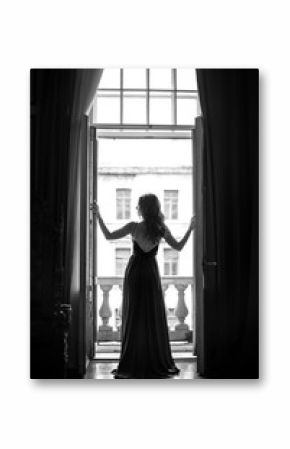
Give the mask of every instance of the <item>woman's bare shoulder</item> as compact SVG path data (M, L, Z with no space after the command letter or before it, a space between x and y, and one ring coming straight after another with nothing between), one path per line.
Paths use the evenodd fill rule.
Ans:
M135 237L137 237L143 239L145 237L146 233L146 228L145 223L144 221L140 221L138 222L133 222L135 223L135 227L132 235Z
M163 237L164 237L169 234L171 234L170 230L166 224L164 222L164 230Z
M131 224L131 232L133 236L135 234L139 224L139 222L133 221L129 224Z

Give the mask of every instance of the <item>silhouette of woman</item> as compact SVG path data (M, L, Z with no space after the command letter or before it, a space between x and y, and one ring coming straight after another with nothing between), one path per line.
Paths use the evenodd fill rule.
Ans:
M120 229L110 232L104 223L97 205L93 205L93 211L97 216L101 229L106 239L119 239L131 233L133 241L133 252L126 267L123 285L122 319L121 332L121 352L120 359L117 369L112 371L114 377L119 379L134 378L169 378L178 374L180 370L175 365L171 353L164 299L158 265L155 259L162 236L168 244L176 250L181 251L195 226L195 217L192 218L189 227L184 236L179 242L174 238L165 223L158 198L153 194L146 194L139 197L137 209L138 214L143 220L139 222L129 222Z

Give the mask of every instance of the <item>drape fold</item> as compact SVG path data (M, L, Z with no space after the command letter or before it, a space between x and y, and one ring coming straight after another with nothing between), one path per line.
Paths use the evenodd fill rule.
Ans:
M72 108L70 124L70 136L68 166L67 209L66 261L65 271L66 275L66 294L67 300L72 306L72 314L73 320L71 325L70 338L70 362L71 370L79 372L83 375L85 368L85 362L86 358L84 341L85 331L85 319L86 285L83 284L85 280L82 274L83 268L86 264L84 247L86 243L81 232L82 224L85 220L82 214L86 212L86 206L80 204L86 197L86 175L87 130L84 126L84 115L88 113L88 109L93 99L102 74L103 69L76 69L75 73L74 92L72 100Z
M57 313L59 304L70 303L73 307L70 337L72 343L69 357L70 373L72 377L82 377L84 350L84 336L82 310L84 299L81 290L81 236L80 225L81 221L80 196L85 189L83 156L86 149L84 145L84 117L92 100L102 73L102 69L31 69L30 95L31 99L31 281L31 378L62 378L65 374L64 364L66 343L64 339L61 314Z
M258 378L258 371L258 210L258 69L197 69L197 78L204 129L204 172L205 186L204 193L205 237L204 290L205 370L202 374L209 377L226 378ZM213 260L217 264L206 264Z

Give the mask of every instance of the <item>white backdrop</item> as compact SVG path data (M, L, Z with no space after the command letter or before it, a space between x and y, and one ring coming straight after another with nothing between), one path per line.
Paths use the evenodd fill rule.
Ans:
M288 283L289 275L289 124L289 18L286 1L277 0L273 9L268 2L239 1L155 1L57 1L43 2L26 0L3 3L1 14L1 81L0 86L1 140L1 313L0 317L1 367L1 446L7 448L83 448L89 445L110 448L189 447L234 449L260 447L289 447L288 417L289 389L289 333L290 299ZM260 231L261 377L261 381L197 381L173 382L155 381L145 382L29 381L29 82L29 68L34 67L102 67L106 66L157 67L260 67Z

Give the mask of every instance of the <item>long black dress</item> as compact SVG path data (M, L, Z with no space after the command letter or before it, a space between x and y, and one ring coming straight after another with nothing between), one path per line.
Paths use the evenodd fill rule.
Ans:
M134 239L133 241L133 252L126 267L123 288L122 323L121 340L122 338L120 362L117 369L112 371L116 378L168 378L179 373L179 369L175 365L171 353L164 299L158 265L155 257L158 251L158 245L149 251L145 253Z

